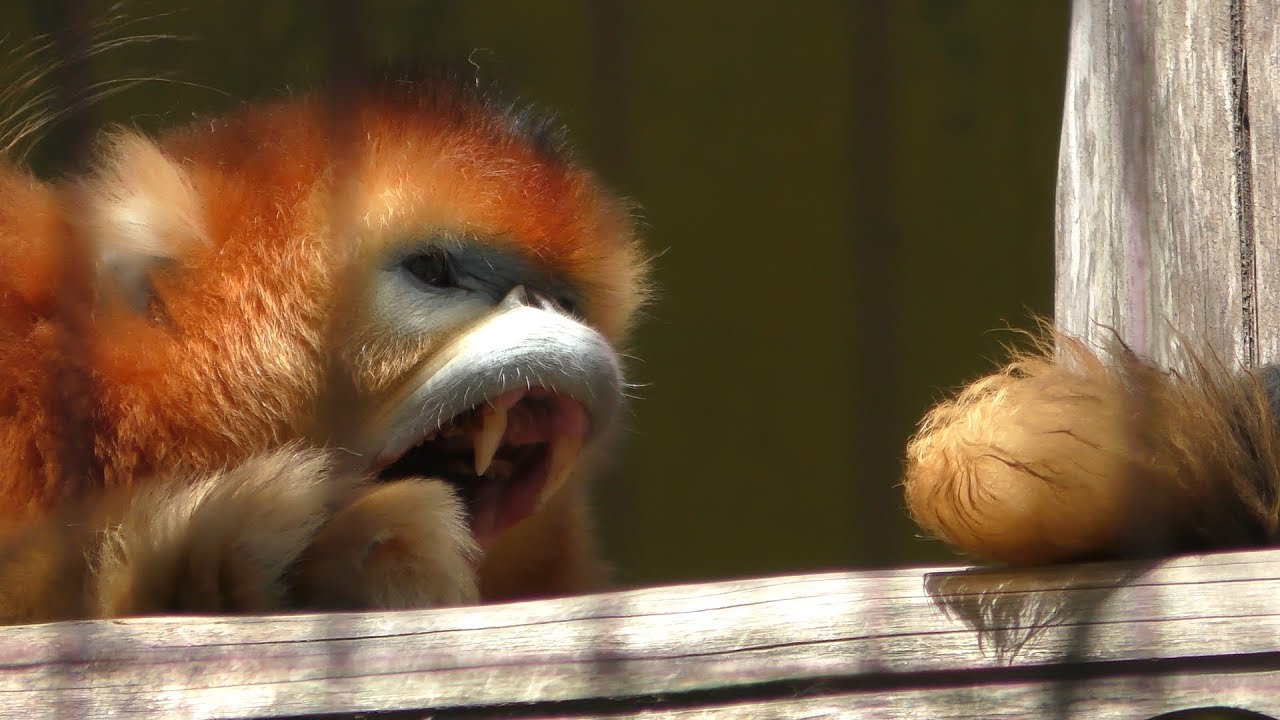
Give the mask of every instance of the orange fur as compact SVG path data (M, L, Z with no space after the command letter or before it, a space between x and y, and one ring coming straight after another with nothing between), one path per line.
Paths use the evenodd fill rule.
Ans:
M0 621L190 609L264 610L288 607L397 607L473 600L481 577L501 598L573 591L594 581L581 478L562 490L540 513L511 529L522 541L498 540L475 575L473 547L451 489L427 478L364 488L341 448L399 384L464 329L397 335L379 324L367 298L371 277L397 246L437 231L459 232L563 279L579 291L584 322L619 344L643 295L643 267L628 211L584 169L545 147L477 94L447 82L399 81L375 84L343 98L339 111L322 93L260 105L177 129L155 141L130 132L111 135L91 175L47 186L11 168L0 168L0 440L0 520L11 528L0 541ZM63 538L48 529L71 514L90 528ZM88 600L63 601L57 582L80 584ZM177 577L195 589L177 592Z
M1280 538L1280 438L1265 388L1256 374L1233 375L1219 364L1186 353L1184 373L1161 371L1117 343L1100 356L1073 338L1058 336L1056 350L1046 344L1017 358L999 372L972 383L955 398L940 404L926 416L907 450L906 497L911 514L925 530L974 555L1015 563L1034 563L1271 543Z

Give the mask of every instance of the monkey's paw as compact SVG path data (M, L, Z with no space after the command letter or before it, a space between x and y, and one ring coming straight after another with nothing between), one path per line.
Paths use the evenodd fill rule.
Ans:
M478 595L473 564L477 551L466 525L463 505L444 482L414 479L362 488L362 475L336 470L330 454L320 450L291 448L260 456L232 469L189 483L154 484L136 491L106 527L92 567L96 615L105 617L165 612L264 612L291 609L382 609L437 606L475 601Z
M402 608L464 604L477 601L479 596L474 565L479 553L466 524L465 509L448 485L438 480L411 479L364 488L351 503L339 511L304 552L298 575L298 591L308 605L327 609Z

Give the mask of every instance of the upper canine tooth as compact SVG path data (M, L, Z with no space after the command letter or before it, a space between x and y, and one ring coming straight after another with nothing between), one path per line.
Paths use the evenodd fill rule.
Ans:
M474 469L477 476L483 475L489 468L507 429L508 405L499 403L492 406L488 405L482 405L479 410L480 414L480 427L476 432L473 440L474 458Z
M539 507L558 490L566 481L573 469L584 444L585 434L573 432L558 432L550 439L547 479L539 495L538 502Z
M474 459L475 472L477 476L483 475L489 468L505 434L509 409L515 405L526 395L527 391L520 389L506 392L490 399L478 407L477 411L480 415L480 426L473 439Z

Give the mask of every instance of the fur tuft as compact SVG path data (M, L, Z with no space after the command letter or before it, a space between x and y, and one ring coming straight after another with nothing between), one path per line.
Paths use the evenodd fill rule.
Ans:
M164 31L154 22L174 13L169 11L140 16L131 12L126 3L114 2L102 10L88 3L81 9L91 12L82 25L89 32L71 42L47 35L39 35L20 43L12 43L7 33L0 37L0 136L0 155L13 162L25 162L30 155L48 155L56 139L49 137L59 125L115 95L151 82L179 82L167 76L149 74L145 69L121 66L122 50L135 46L181 39ZM55 84L59 77L75 71L76 62L108 57L117 68L118 76L97 82ZM57 157L62 147L51 153Z
M83 236L93 238L99 254L100 277L137 308L144 307L150 295L149 273L154 264L176 260L195 246L207 242L203 216L203 204L185 170L169 157L151 140L133 132L123 132L108 138L102 155L103 160L95 177L79 185L81 214L73 219Z
M1163 372L1117 341L1098 354L1076 339L1058 335L1056 351L1045 342L1017 357L1000 371L977 381L928 413L907 449L906 500L913 517L926 531L974 555L1017 564L1148 554L1271 543L1280 535L1280 511L1276 498L1280 483L1280 441L1263 379L1252 373L1233 374L1218 361L1184 353L1185 372Z

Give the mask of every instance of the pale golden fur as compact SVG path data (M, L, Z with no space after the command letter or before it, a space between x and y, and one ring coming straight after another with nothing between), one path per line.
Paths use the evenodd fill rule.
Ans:
M998 372L978 380L928 413L908 448L905 488L909 512L926 531L975 556L1015 563L1031 563L1149 554L1270 543L1280 539L1280 440L1266 391L1257 375L1224 369L1209 353L1184 353L1183 372L1167 372L1140 358L1117 341L1099 352L1072 338L1059 335L1018 356Z
M392 608L468 603L479 599L473 569L479 553L466 531L463 508L446 484L420 479L363 487L361 476L336 470L328 452L295 446L249 460L232 469L195 478L148 484L138 492L113 494L58 513L56 524L29 525L2 538L10 550L0 560L0 606L10 622L154 614L178 609L194 612L265 612L293 608L329 609ZM33 595L30 587L57 581L57 593Z

